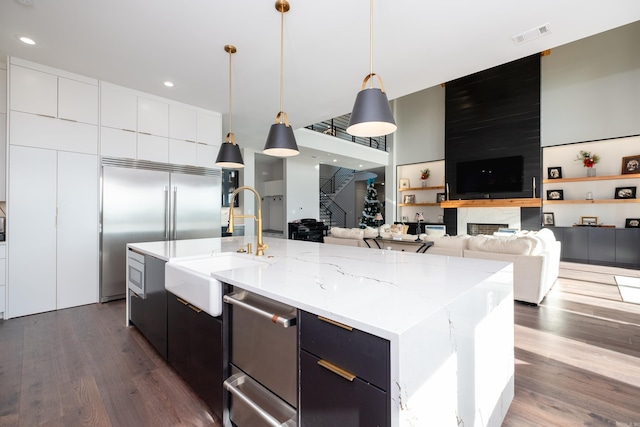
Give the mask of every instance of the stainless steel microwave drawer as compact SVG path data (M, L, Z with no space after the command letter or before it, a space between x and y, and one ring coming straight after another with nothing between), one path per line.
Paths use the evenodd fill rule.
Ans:
M299 319L300 348L347 371L385 391L389 391L390 365L390 345L388 340L384 339L345 325L339 324L310 313L299 310Z

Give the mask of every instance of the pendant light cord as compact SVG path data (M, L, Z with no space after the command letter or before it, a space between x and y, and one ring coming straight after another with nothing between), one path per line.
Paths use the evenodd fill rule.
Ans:
M373 76L373 0L370 0L370 75ZM373 79L370 79L370 87L373 87Z
M285 11L284 8L281 8L281 30L280 57L280 112L283 112L283 83L284 79L283 77L284 73L283 70L283 63L284 35L284 15ZM282 122L282 116L281 118L281 124Z
M233 53L230 48L229 53L229 132L231 135L232 131L232 55Z

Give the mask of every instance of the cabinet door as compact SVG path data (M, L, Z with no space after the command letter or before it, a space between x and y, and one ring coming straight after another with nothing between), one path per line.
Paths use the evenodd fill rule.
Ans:
M188 382L190 377L190 359L189 355L190 351L190 327L189 322L190 316L188 304L173 294L168 292L167 295L167 328L168 346L167 359L176 371Z
M141 97L138 97L138 132L159 136L168 137L169 135L169 105L166 103Z
M102 156L136 159L137 157L137 136L136 132L106 127L101 127L100 151Z
M140 160L146 160L167 163L169 156L168 138L153 135L141 134L137 134L137 158Z
M615 229L611 228L589 228L589 237L588 246L589 260L590 262L609 263L615 262L616 246L615 235Z
M57 201L58 205L57 234L57 308L60 309L97 302L99 290L98 285L99 216L98 209L98 161L96 155L62 152L58 152L57 183Z
M388 399L385 392L356 377L351 380L344 378L320 365L317 357L305 351L300 351L300 390L299 419L301 427L355 426L388 426L390 420Z
M616 252L615 250L616 263L623 264L620 266L628 266L637 268L640 264L640 229L615 229L616 235L615 239L616 243Z
M185 141L196 142L197 134L197 112L194 110L171 104L169 111L169 137L173 139L177 139Z
M104 83L101 83L101 102L100 125L123 130L137 131L137 98L136 94L123 88Z
M165 267L166 261L146 255L145 258L145 289L146 299L144 300L145 308L145 328L143 333L147 339L165 360L167 357L167 293L164 286L165 282Z
M215 164L220 146L202 144L201 142L196 145L196 165L201 167L205 167L209 168L216 167Z
M222 141L222 127L220 114L203 112L199 111L197 114L197 142L212 145L221 145Z
M193 389L218 417L222 420L223 372L222 341L222 322L203 311L197 312L194 307L190 306L191 312L190 335L191 339L190 346L190 373L191 377L190 382Z
M25 112L53 117L57 117L57 99L58 93L57 80L57 76L50 74L15 65L11 65L10 72L10 109Z
M61 77L58 77L58 117L61 118L91 124L98 125L98 86Z
M7 79L7 71L3 69L0 69L0 114L7 114L6 104L7 106L7 89L6 85Z
M564 260L578 262L588 262L589 253L588 240L588 229L583 227L564 228L563 241L562 240Z
M7 151L6 130L7 122L5 114L0 114L0 200L6 200L6 166L7 164L6 159Z
M48 311L56 310L56 151L28 147L10 146L9 187L11 213L10 232L8 289L10 306L8 308L9 318Z
M169 139L169 163L174 164L195 166L197 162L196 143L183 140Z

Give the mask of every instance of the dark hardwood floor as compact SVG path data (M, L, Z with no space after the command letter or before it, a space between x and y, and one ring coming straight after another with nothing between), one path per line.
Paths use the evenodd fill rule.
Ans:
M158 356L136 329L125 327L124 301L115 301L0 321L0 426L219 426L204 405L167 363ZM577 426L640 427L640 305L622 302L612 277L621 270L567 264L563 264L561 277L540 307L515 304L515 397L503 426ZM640 271L624 272L640 277Z

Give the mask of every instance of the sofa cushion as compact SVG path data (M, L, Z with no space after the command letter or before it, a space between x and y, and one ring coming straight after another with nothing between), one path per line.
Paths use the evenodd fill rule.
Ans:
M376 237L378 234L378 228L369 227L365 227L367 228L363 229L364 237Z
M528 255L531 251L532 243L528 240L514 236L510 237L498 237L478 235L470 238L468 244L468 249L478 251L512 254L517 255Z
M463 250L467 248L467 242L471 236L464 234L465 235L451 236L447 235L434 239L434 246L449 249L454 249Z
M332 227L330 233L332 237L342 238L357 239L362 239L364 236L364 230L357 228L346 228Z

